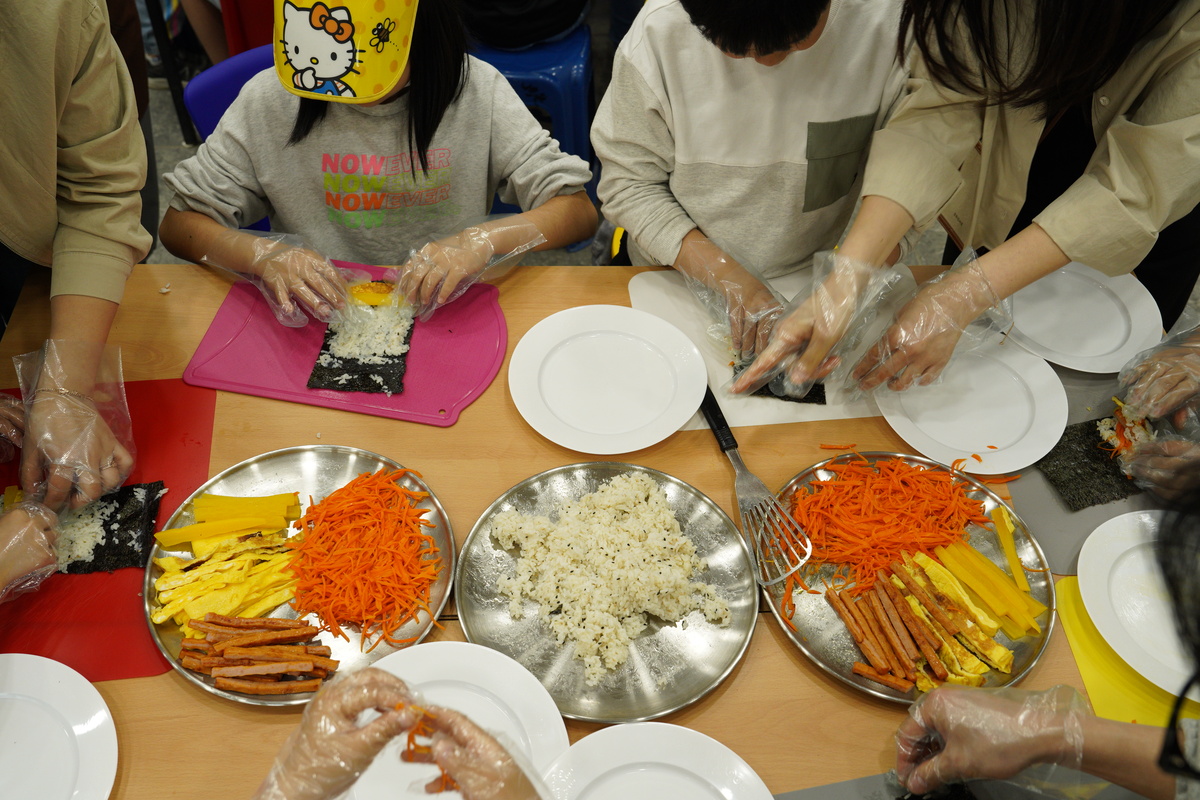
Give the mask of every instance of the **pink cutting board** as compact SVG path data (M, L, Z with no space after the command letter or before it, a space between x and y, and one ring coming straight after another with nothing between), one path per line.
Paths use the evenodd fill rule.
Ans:
M495 286L477 283L454 302L436 311L428 321L414 324L402 394L391 395L307 388L306 384L322 344L326 325L311 321L303 328L289 328L278 324L257 288L247 282L234 283L184 373L184 382L199 386L445 427L453 425L463 409L476 399L494 379L506 353L507 329ZM336 261L339 267L367 271L377 278L385 274L384 268Z

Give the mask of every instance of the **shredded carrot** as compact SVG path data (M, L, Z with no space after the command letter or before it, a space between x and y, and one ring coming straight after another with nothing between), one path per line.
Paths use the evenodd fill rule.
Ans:
M948 472L911 465L900 459L892 459L872 465L855 462L828 465L824 468L835 474L833 479L812 481L792 496L792 514L813 544L812 563L835 564L834 586L843 586L855 597L873 588L878 570L888 571L892 562L901 558L901 553L923 552L932 556L934 547L963 540L968 524L990 525L981 502L967 496L963 480Z
M399 646L416 640L396 638L396 631L423 611L431 617L430 592L443 566L436 543L424 529L433 525L422 517L428 511L415 506L427 494L406 489L397 483L410 470L384 471L362 474L309 509L294 525L304 533L287 541L297 554L291 565L298 579L292 606L301 614L317 613L325 630L346 639L342 624L359 625L362 643L379 634L367 652L383 641Z
M987 449L994 450L1000 449L997 447L999 446L992 445L987 445Z
M841 445L833 444L819 444L820 449L831 450L854 450L857 445L853 443Z
M982 463L983 459L982 458L979 454L974 454L974 453L970 455L973 459L980 463Z
M989 484L1005 484L1016 480L1023 476L1019 473L1014 475L995 477L989 477L982 480Z
M436 717L415 704L408 707L419 714L417 723L408 731L404 748L400 752L401 761L424 763L433 761L431 745L421 743L418 739L430 739L434 733L433 723ZM426 787L426 793L437 793L458 790L458 785L439 763L440 776L436 779L437 783ZM396 710L403 709L404 703L395 705Z

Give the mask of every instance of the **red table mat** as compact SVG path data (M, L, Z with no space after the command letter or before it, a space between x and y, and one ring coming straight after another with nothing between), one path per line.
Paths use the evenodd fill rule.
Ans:
M232 287L185 371L183 380L198 386L445 427L455 424L461 411L482 394L496 376L506 352L507 328L494 285L475 284L457 300L415 325L406 364L403 393L391 395L307 388L306 384L322 344L326 325L312 322L300 329L279 325L257 288L243 281ZM365 271L377 278L384 276L384 268L337 261L338 266Z
M53 574L36 590L0 606L0 652L18 652L44 656L68 665L93 682L162 674L171 666L158 652L148 630L142 593L144 569L127 569L82 575ZM125 383L138 459L128 484L162 480L169 491L161 500L156 526L160 527L178 505L207 480L216 392L187 385L180 380L157 380ZM16 462L0 464L0 487L17 483Z

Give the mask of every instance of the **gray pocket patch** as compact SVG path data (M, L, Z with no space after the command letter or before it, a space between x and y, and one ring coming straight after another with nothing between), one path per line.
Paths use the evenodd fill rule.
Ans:
M838 201L849 192L858 176L874 129L876 115L872 114L829 122L809 122L806 155L808 161L805 193L804 212L814 211Z

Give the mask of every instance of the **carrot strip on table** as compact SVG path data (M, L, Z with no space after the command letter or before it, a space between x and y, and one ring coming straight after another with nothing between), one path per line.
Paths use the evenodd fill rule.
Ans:
M363 644L377 635L368 652L383 641L399 646L413 642L414 638L399 638L400 628L423 612L432 617L431 590L443 567L438 546L424 529L433 525L423 517L429 511L416 506L427 494L410 490L396 483L411 470L382 471L363 474L312 507L294 525L304 533L287 541L296 554L290 568L298 575L293 606L299 614L317 613L325 629L344 639L343 623L359 626Z
M878 571L899 560L903 552L932 554L935 547L963 540L968 524L991 525L980 501L967 497L964 480L943 470L932 470L906 463L900 458L875 463L855 462L825 466L835 477L828 480L815 480L795 492L791 500L791 515L809 536L813 546L811 562L833 564L838 572L834 585L854 583L848 590L852 596L860 596L872 588Z
M829 450L853 450L857 445L853 443L844 445L832 444L819 444L820 449Z

